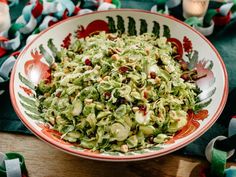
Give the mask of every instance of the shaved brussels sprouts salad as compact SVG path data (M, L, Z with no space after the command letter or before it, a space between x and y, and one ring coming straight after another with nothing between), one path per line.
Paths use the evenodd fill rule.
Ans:
M186 125L187 121L188 110L193 110L196 103L197 93L198 89L193 78L187 79L184 76L188 70L182 60L176 59L176 48L164 37L158 38L152 34L147 33L137 36L129 36L125 34L115 34L100 32L99 34L75 41L68 49L63 48L57 55L56 60L52 67L52 75L51 82L41 81L37 88L37 97L40 103L39 109L45 121L51 124L52 128L58 131L62 134L61 138L70 142L77 143L82 147L94 150L107 151L116 151L125 152L136 149L140 149L150 147L157 144L165 142Z

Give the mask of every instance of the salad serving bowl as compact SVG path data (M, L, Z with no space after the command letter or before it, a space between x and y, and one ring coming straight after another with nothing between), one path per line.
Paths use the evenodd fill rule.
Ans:
M11 100L14 108L21 121L37 136L41 139L57 148L74 155L91 159L110 161L132 161L146 159L161 156L172 152L185 146L200 136L211 127L220 115L226 103L228 92L228 81L226 69L221 57L211 43L202 35L184 23L172 17L140 10L133 10L125 9L121 10L101 11L70 18L64 21L57 23L41 33L31 42L22 51L18 58L11 75L10 90ZM41 115L38 109L39 104L36 98L37 86L41 81L50 78L55 59L55 52L59 50L65 49L78 38L84 38L92 34L96 34L100 31L111 32L116 32L117 30L130 35L139 35L147 32L152 33L158 37L165 36L170 43L175 46L179 57L185 60L188 67L196 70L200 76L196 83L201 92L198 96L198 101L197 105L202 109L195 114L193 113L188 115L187 124L170 139L162 144L155 145L148 148L132 150L124 153L115 151L95 151L81 147L78 143L71 143L62 139L60 133L51 127L51 125L40 120Z

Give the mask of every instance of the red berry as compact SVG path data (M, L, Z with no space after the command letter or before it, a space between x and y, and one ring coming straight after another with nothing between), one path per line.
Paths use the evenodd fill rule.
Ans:
M61 95L61 91L60 91L56 93L56 97L60 97Z
M110 99L111 95L111 93L110 92L106 92L105 91L104 96L106 100Z
M148 97L148 92L146 91L144 91L144 98L147 99Z
M91 59L86 59L85 61L85 65L92 66L92 64L90 60Z
M156 77L156 73L154 72L150 72L150 77L153 79L157 78Z
M119 72L122 74L126 73L128 70L128 68L124 66L123 66L119 68Z
M139 110L145 113L147 108L146 107L145 105L140 105L139 108Z

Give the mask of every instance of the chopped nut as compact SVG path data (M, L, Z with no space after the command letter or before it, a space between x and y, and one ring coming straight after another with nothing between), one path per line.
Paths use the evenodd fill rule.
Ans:
M53 126L56 122L55 121L55 118L54 117L50 117L49 120L49 121Z
M57 115L59 116L56 116L55 121L57 123L61 120L61 116Z
M110 57L114 60L118 60L119 59L119 55L118 54L114 54Z
M120 151L125 153L128 152L128 145L124 144L125 145L121 145L120 150Z
M120 53L121 51L122 50L118 48L112 49L114 48L108 48L108 55L110 56L114 54Z
M155 52L155 57L157 61L160 57L158 52Z
M51 66L51 69L55 70L57 67L58 66L57 63L53 63Z
M178 53L177 48L175 45L172 49L173 53L176 54Z
M115 50L119 53L122 51L121 49L117 47Z
M63 69L64 73L69 73L71 71L67 68L65 68Z
M95 65L94 69L97 70L101 69L101 66L97 65Z
M49 97L50 95L50 93L46 92L48 93L44 93L44 97Z
M76 98L72 96L69 97L71 102L74 102L72 101Z
M97 79L97 82L101 83L100 82L104 80L100 77Z
M63 60L65 62L69 61L70 60L69 57L64 57Z
M148 56L150 53L150 48L145 48L145 51Z
M102 79L106 81L109 80L110 76L106 76Z
M109 40L113 40L117 39L117 36L113 34L108 34L107 37Z
M89 104L93 102L93 99L86 99L84 100L85 104Z
M94 68L92 66L88 66L87 65L86 70L92 70Z
M135 112L139 111L139 107L134 107L131 109Z
M159 85L161 83L161 79L160 78L156 76L155 81L157 82L155 83Z

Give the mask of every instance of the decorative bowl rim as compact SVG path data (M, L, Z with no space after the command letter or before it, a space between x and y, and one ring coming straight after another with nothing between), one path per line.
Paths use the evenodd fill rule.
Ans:
M185 23L173 17L144 10L138 9L115 9L107 11L97 11L90 13L72 17L59 22L51 26L43 31L28 44L22 51L18 57L14 66L12 72L10 79L10 87L9 85L10 92L10 96L13 107L17 115L21 120L25 126L39 138L56 148L68 153L81 157L89 159L104 161L132 161L143 160L161 156L165 155L184 147L185 146L202 135L204 133L213 125L218 118L222 112L225 106L227 100L228 94L228 77L225 65L220 55L216 49L206 37L202 35L202 34ZM16 98L14 88L14 84L16 69L17 64L20 58L27 52L29 47L39 38L45 33L50 30L68 21L85 16L107 12L126 12L129 11L141 13L151 14L159 16L170 19L188 28L193 32L198 34L198 36L204 40L211 48L214 52L219 60L224 73L224 77L225 81L224 86L224 91L222 99L217 110L214 114L209 122L200 130L198 134L191 136L179 143L170 147L164 148L157 151L151 152L144 154L137 154L129 156L122 156L102 155L88 152L80 151L68 147L64 147L57 142L48 138L44 135L35 129L33 125L31 125L23 115L18 107L16 102Z

